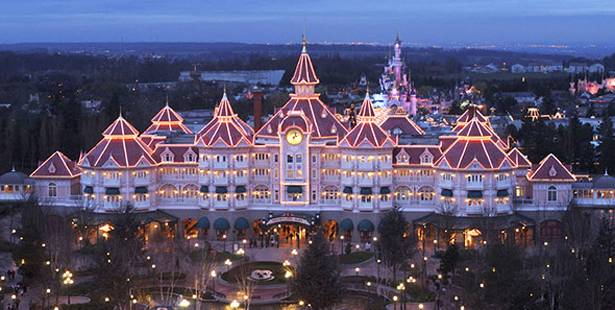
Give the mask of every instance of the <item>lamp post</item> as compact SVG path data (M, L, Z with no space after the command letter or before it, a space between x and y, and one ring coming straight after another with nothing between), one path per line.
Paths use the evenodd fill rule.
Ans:
M230 259L226 259L224 262L224 264L227 268L227 272L229 271L231 264L232 266L232 261Z
M72 278L73 274L68 270L67 270L62 274L63 281L62 283L68 287L74 283L73 279ZM69 306L71 303L70 297L70 293L67 289L67 300Z
M341 244L340 251L340 255L343 255L344 251L344 242L345 236L342 234L340 237Z
M290 279L293 275L292 271L288 270L285 273L284 277L285 277L287 284L287 290L286 294L287 296L290 295Z
M210 276L212 279L212 281L213 295L215 299L216 290L216 287L217 273L215 269L210 272Z

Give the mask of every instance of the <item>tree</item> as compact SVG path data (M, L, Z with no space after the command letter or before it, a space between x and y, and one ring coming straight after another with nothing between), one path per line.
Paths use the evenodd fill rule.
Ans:
M321 230L315 236L311 243L301 256L300 261L297 267L295 278L292 284L292 291L299 299L303 300L314 309L326 309L330 308L340 300L343 291L339 267L336 258L329 253L329 246L323 235Z
M440 261L440 265L438 270L443 276L443 280L446 282L448 278L454 274L460 258L459 250L456 244L449 244L446 250L443 254Z
M615 173L615 140L613 136L613 124L609 117L605 116L600 127L600 132L601 136L599 149L599 163L601 171L610 171L611 173Z
M379 252L385 265L392 269L394 282L397 282L397 272L410 256L411 258L415 251L415 243L414 234L407 231L409 225L403 214L398 208L395 208L386 213L382 219L378 229L380 235Z
M100 301L107 296L110 300L110 304L119 309L127 309L130 303L130 295L135 282L134 279L139 270L139 267L144 266L145 262L142 250L144 242L138 233L139 227L139 223L131 205L125 205L118 209L114 214L110 221L113 228L109 233L108 239L102 242L94 258L95 262L95 277L94 281L97 285L96 289L93 293Z

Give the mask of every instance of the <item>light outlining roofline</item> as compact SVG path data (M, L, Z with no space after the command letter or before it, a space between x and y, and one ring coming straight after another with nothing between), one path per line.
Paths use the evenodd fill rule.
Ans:
M81 173L82 172L75 173L70 169L65 161L65 158L69 158L60 151L56 151L53 153L28 176L31 178L66 178L68 179L73 178L80 175ZM71 176L38 176L35 174L50 161L55 155L59 156L63 165L70 175Z
M539 164L538 168L536 168L529 176L528 174L528 179L532 181L545 181L552 182L550 181L568 182L572 182L560 179L534 179L533 177L546 163L548 159L552 158L557 161L557 162L564 170L571 179L572 177L572 181L576 181L576 176L571 173L563 164L553 153L549 153Z

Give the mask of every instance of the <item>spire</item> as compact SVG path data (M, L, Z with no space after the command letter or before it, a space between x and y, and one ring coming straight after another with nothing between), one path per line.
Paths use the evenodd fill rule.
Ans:
M166 98L165 107L169 107L169 97L167 93Z
M302 33L302 40L301 45L302 43L302 48L301 53L307 53L307 41L305 33L306 32Z
M373 107L372 102L369 96L369 91L367 91L365 97L358 115L359 117L359 122L375 121L375 113Z
M311 58L307 52L307 42L303 34L302 41L302 51L298 60L295 71L290 81L292 85L299 86L313 86L319 83L319 80L315 72L312 62Z
M226 87L224 87L224 90L223 95L217 108L217 112L216 117L231 117L235 114L233 110L229 100L228 99L226 91Z

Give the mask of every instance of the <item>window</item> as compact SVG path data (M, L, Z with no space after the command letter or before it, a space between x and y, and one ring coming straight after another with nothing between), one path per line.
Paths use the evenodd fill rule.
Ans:
M254 169L254 172L255 176L268 176L269 174L269 169L261 168L257 168L259 169Z
M270 193L267 187L262 185L258 186L257 185L254 189L253 195L255 200L262 202L268 201L270 198Z
M216 194L216 200L219 202L223 202L227 201L227 195L229 194Z
M361 202L366 203L371 203L372 199L372 195L361 195Z
M188 154L186 158L186 161L189 162L194 162L196 160L196 156L193 155L195 154Z
M483 179L483 176L480 174L472 174L467 176L467 182L472 183L482 183Z
M173 158L172 154L168 152L169 153L165 153L163 157L163 161L168 162L172 162L173 160Z
M295 157L295 162L298 163L302 163L302 155L300 154L296 154Z
M269 158L269 154L265 153L256 153L255 156L256 160L268 160ZM276 155L275 153L274 158L277 163L277 154Z
M274 162L277 163L278 161L278 154L274 154Z
M318 191L314 190L312 192L312 201L317 201L317 192Z
M420 157L420 163L423 164L430 164L432 163L432 159L433 157L427 154L425 154Z
M48 197L57 197L57 187L55 183L49 183L48 188Z
M442 176L442 180L445 181L452 181L452 174L448 173L443 173Z
M236 161L239 162L243 162L244 160L244 156L242 155L237 155L236 157Z
M525 196L525 192L523 188L519 186L516 186L515 189L515 197L522 198Z
M135 201L138 202L142 202L147 201L147 194L135 194Z
M410 200L411 194L410 188L403 186L402 187L398 187L395 192L395 199L398 201L405 201Z
M312 163L316 163L317 162L317 158L316 155L312 155Z
M553 202L557 201L557 191L556 187L552 186L551 185L548 189L547 194L547 199L549 202Z
M274 193L274 201L276 201L276 203L279 199L279 190L275 190Z
M237 170L237 177L241 178L242 177L244 176L244 171L242 170Z
M337 188L333 187L326 187L323 194L324 198L324 200L329 201L337 200L338 196L338 193Z
M142 178L140 179L147 177L147 171L137 171L135 174L137 178Z
M497 182L501 182L505 181L509 179L509 176L506 172L505 174L497 174L496 177Z
M287 163L293 163L294 161L293 155L287 155Z
M236 195L238 201L242 201L245 200L245 193L239 193L238 195L237 193L237 197Z
M433 200L434 196L434 190L429 187L421 187L418 192L419 200L424 201L429 201Z

